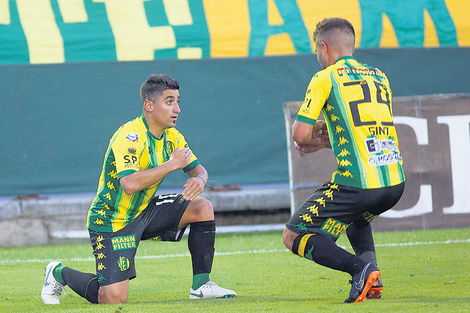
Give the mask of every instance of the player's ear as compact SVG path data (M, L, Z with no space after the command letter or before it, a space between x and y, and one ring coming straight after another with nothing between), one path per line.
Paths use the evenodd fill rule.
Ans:
M145 100L143 104L144 111L145 110L149 112L152 112L153 110L153 106L154 106L153 102L149 100Z

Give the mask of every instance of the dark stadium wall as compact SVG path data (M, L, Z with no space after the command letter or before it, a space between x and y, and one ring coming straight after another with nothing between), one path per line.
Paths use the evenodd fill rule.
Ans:
M282 104L289 101L302 101L309 79L320 67L314 54L276 57L260 57L233 59L163 60L136 62L77 63L42 65L2 65L0 72L0 89L2 112L0 116L0 130L2 162L0 180L0 196L10 196L36 194L93 193L96 189L105 151L110 137L121 124L142 113L138 87L152 73L167 73L180 81L181 105L182 110L177 127L185 136L193 151L207 168L213 185L287 183L289 179L286 146L286 138ZM395 96L426 95L440 93L469 93L467 60L470 55L470 48L410 48L406 49L357 49L355 55L359 61L380 68L388 75ZM168 176L161 187L171 188L183 185L183 173Z

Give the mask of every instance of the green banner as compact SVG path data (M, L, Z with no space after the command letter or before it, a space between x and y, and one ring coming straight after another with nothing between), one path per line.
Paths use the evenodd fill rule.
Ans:
M159 59L186 59L221 58L307 54L312 53L312 33L317 22L326 17L340 16L349 19L357 29L357 47L419 47L470 46L470 21L468 17L470 2L463 0L355 0L351 1L333 0L234 0L230 1L210 0L7 0L0 0L0 64L86 62L117 61L145 61Z

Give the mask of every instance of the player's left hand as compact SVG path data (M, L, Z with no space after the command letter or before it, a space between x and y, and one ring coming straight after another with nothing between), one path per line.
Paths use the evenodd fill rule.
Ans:
M316 152L324 148L331 148L326 122L323 120L317 120L312 130L310 142L304 144L300 144L294 141L295 147L299 153L302 158L306 154Z
M297 150L302 158L305 154L312 153L316 152L324 148L328 147L329 142L326 142L324 139L320 138L314 138L307 144L299 144L296 142L294 142L296 150Z
M183 192L182 193L184 199L189 201L193 200L203 192L205 185L204 181L200 178L200 177L196 176L194 177L190 177L183 186L184 188Z

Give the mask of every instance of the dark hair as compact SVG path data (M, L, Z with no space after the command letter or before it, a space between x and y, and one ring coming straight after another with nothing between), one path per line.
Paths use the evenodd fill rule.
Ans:
M168 75L164 74L153 74L140 86L140 96L143 103L146 100L151 100L153 101L159 96L166 90L171 89L179 90L179 82Z
M321 37L331 30L336 29L337 29L350 33L355 37L355 33L354 28L350 22L348 20L340 18L326 18L316 24L316 28L313 34L313 37L314 43L318 37Z

